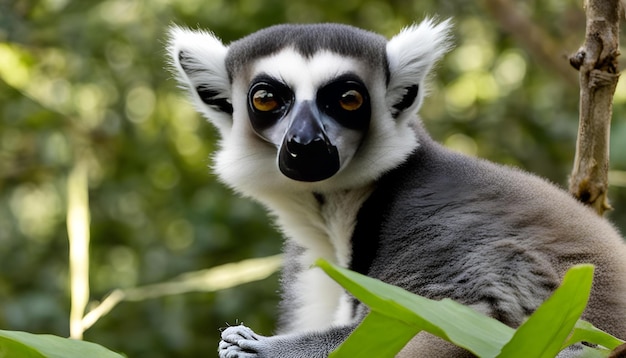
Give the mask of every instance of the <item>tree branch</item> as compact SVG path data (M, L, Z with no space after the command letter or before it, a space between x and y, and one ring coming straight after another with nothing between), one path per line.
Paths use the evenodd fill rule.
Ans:
M183 294L190 292L213 292L246 283L264 279L279 270L282 262L282 254L267 257L250 259L235 263L226 264L208 269L186 273L169 281L144 286L122 289L116 289L101 302L84 316L80 322L81 333L87 330L101 318L110 312L115 306L124 301L139 301L171 295Z
M620 0L585 0L587 22L585 44L569 59L572 66L579 70L580 92L580 107L578 136L573 170L570 179L569 191L582 202L594 208L599 215L611 209L607 197L608 183L610 126L613 97L619 76L617 57L619 53L619 21L622 10Z
M71 296L70 323L70 337L74 339L83 339L83 333L81 321L89 299L89 244L90 240L89 221L88 172L86 161L81 158L77 162L70 174L67 181L68 200L67 225L69 244L69 256Z

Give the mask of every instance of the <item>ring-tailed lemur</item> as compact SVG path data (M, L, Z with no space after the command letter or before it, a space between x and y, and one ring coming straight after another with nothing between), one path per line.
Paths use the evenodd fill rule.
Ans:
M424 95L424 81L434 63L449 50L449 22L424 21L404 30L388 41L380 35L348 26L332 24L280 25L259 31L226 46L211 33L173 27L168 49L180 83L185 84L198 109L218 128L221 135L220 148L214 159L214 169L222 181L241 193L260 201L272 212L286 239L280 333L264 337L241 325L223 330L219 357L259 357L302 358L325 357L346 338L368 311L312 264L318 257L433 299L450 298L470 306L515 328L554 291L567 268L578 263L592 263L597 266L592 296L583 317L598 327L621 337L626 337L626 247L614 227L553 185L527 173L449 151L429 138L416 116ZM428 334L420 333L406 346L399 356L446 357L469 354Z

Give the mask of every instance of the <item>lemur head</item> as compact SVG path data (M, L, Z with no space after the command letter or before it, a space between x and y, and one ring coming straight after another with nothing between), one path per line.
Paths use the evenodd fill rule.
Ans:
M170 32L169 54L179 80L189 91L197 108L218 128L221 136L220 150L215 157L215 170L222 180L243 193L254 196L262 192L277 190L300 190L319 191L345 189L370 183L385 172L399 165L419 144L411 127L424 95L424 80L432 66L449 48L448 35L449 21L436 24L430 19L420 24L408 27L388 41L382 36L349 26L333 24L279 25L259 31L226 46L211 33L173 27Z

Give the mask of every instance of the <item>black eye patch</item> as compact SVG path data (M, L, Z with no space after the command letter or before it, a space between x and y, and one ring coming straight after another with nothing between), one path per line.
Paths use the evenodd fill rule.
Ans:
M248 92L248 112L253 128L258 131L265 129L273 125L279 120L288 112L294 101L294 96L293 92L287 85L268 76L259 76L253 80Z
M335 79L318 90L316 101L318 107L321 111L335 120L344 127L360 130L368 128L371 115L371 106L369 94L366 87L360 79L354 75L344 75Z

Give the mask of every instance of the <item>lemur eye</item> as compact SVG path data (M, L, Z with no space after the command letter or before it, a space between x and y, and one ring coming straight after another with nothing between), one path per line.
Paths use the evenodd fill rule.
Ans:
M261 75L253 80L248 91L248 113L250 121L254 130L258 133L262 132L280 121L289 110L294 100L294 93L286 84L269 76Z
M259 120L277 120L289 106L292 101L293 94L287 86L273 79L262 79L252 85L249 91L249 109L256 113L256 116L260 116Z
M316 100L318 108L325 114L343 126L347 128L359 130L364 130L368 128L371 118L371 102L367 88L361 79L353 74L349 73L336 78L332 81L324 85L318 90Z
M341 95L339 102L341 108L347 111L354 111L360 108L364 104L364 99L360 92L356 90L349 90Z
M252 98L252 103L255 109L262 112L269 112L278 109L280 105L278 101L275 97L275 94L265 89L259 89L253 93Z

